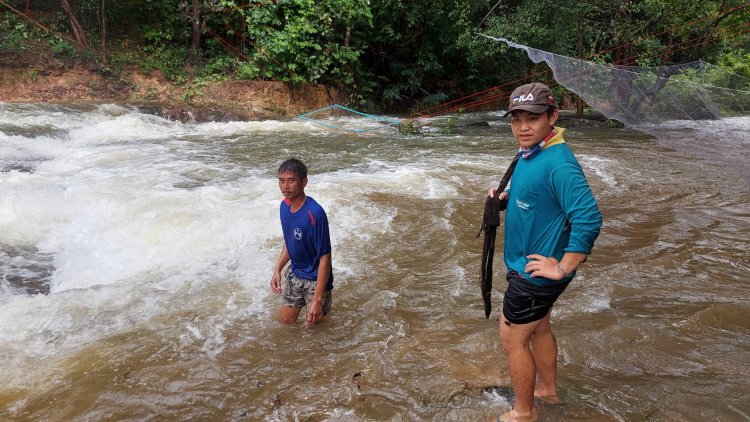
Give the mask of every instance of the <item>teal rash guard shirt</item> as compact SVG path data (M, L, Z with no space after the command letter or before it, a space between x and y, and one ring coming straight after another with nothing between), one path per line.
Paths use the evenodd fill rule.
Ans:
M571 281L575 274L560 281L539 277L533 278L525 270L525 266L531 260L526 257L532 253L561 260L565 252L576 252L590 254L595 240L599 234L602 221L602 216L581 167L569 147L564 142L551 145L529 159L520 159L512 177L505 220L504 245L504 261L509 271L516 271L532 284L541 285Z

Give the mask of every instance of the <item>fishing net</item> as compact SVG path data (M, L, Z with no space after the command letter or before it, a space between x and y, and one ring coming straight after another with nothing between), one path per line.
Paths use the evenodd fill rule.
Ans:
M400 120L394 118L378 116L357 111L334 103L333 105L303 114L299 115L298 118L304 120L323 126L336 129L352 132L367 132L401 124Z
M551 69L556 82L576 94L587 104L600 112L608 118L617 120L629 126L653 135L676 149L688 151L724 164L730 164L750 179L750 80L728 72L716 66L700 61L680 65L655 67L613 66L559 55L512 42L506 39L480 34L492 40L505 43L511 47L525 50L531 60L536 63L545 62Z

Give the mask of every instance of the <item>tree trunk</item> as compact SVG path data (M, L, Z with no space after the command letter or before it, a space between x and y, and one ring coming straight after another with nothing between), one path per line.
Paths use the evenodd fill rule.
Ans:
M615 41L617 45L614 51L614 65L628 65L629 60L633 60L629 56L630 49L629 44L623 44L623 41L627 39L626 36L629 29L630 22L629 15L629 0L624 0L622 8L618 13L618 18L621 22L625 22L623 33ZM633 81L626 74L614 69L613 68L612 73L613 78L612 83L613 96L616 102L627 112L630 102Z
M101 16L102 44L102 57L104 62L107 63L107 53L106 42L107 38L106 27L106 9L105 0L101 0L101 11L100 9Z
M201 0L192 0L191 21L192 34L190 48L190 53L191 59L194 63L197 60L200 47L201 39L201 33L200 35L201 25L200 17L201 15Z
M78 45L87 47L89 45L84 31L82 27L76 17L68 1L69 0L61 0L62 7L69 18L71 25L73 31Z

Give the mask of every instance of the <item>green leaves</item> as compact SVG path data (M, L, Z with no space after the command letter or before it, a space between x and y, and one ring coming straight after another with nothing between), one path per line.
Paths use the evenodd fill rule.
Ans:
M475 35L479 31L559 54L582 57L599 62L653 66L700 59L721 64L734 73L750 77L750 36L747 32L750 10L745 0L593 0L582 2L546 0L527 1L510 0L358 0L200 0L201 42L190 66L190 77L282 80L293 83L322 82L342 88L360 105L392 111L405 111L514 82L547 68L532 63L524 53ZM158 0L108 1L103 11L101 0L80 0L71 3L94 47L99 45L101 14L105 13L112 66L140 65L146 69L161 70L170 80L181 81L188 79L187 63L192 1ZM72 46L36 27L11 12L0 10L0 52L31 51L36 41L53 47L63 58L72 54ZM55 19L60 3L48 0L29 3L50 19L43 23L57 32L70 32L70 24L62 13Z
M327 0L318 2L311 0L288 0L282 1L262 0L247 8L235 8L243 13L247 24L247 35L254 48L250 60L260 75L270 79L276 79L291 82L335 82L332 77L350 82L354 81L357 65L357 59L364 50L364 44L351 37L352 32L370 25L371 14L367 0Z
M22 50L26 50L33 49L33 43L40 42L52 42L54 37L12 13L0 14L0 51L16 52Z

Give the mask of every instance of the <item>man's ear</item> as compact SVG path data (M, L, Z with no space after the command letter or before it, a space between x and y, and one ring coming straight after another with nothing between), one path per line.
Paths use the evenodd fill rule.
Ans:
M553 126L554 126L557 121L559 117L559 111L556 109L554 109L550 115L549 119L550 121L550 125Z
M306 187L306 186L308 182L308 178L306 178L308 177L304 178L302 182L303 182L303 188Z

